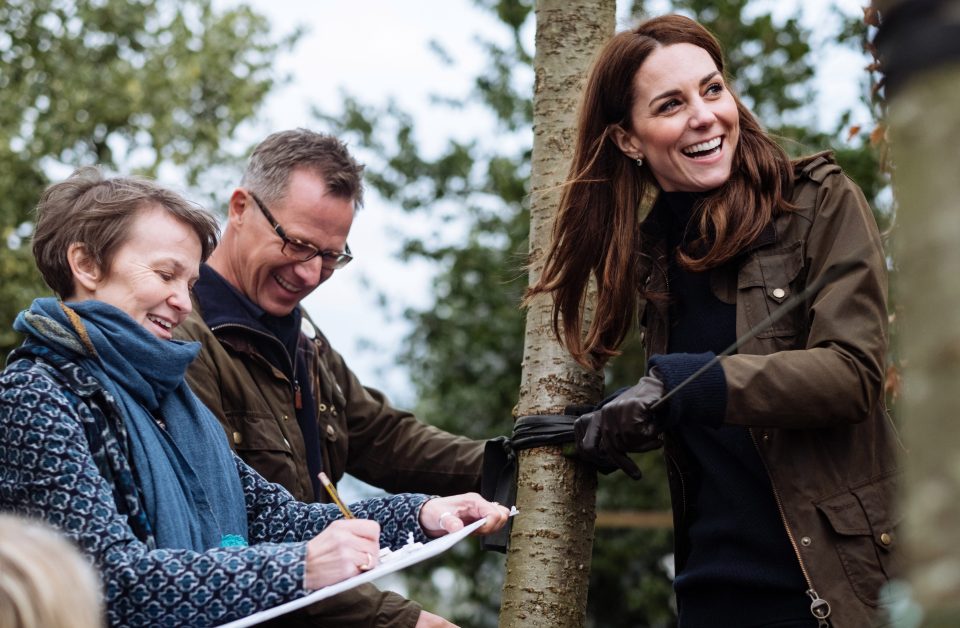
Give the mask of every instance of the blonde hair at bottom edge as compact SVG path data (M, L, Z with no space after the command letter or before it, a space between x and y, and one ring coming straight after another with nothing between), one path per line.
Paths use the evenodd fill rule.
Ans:
M45 523L0 513L0 628L99 628L103 625L102 600L99 581L93 568L75 547L63 536Z

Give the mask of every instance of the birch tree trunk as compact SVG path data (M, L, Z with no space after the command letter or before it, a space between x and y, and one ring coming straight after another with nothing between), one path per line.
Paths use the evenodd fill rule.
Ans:
M508 556L500 619L501 628L564 628L584 625L594 531L596 471L562 456L560 447L543 447L520 452L517 504L521 513L514 521ZM577 109L588 69L597 51L613 33L615 22L615 0L537 0L536 9L534 132L531 182L530 283L539 276L550 239L561 185L567 173L575 139ZM597 399L602 386L602 374L586 371L576 364L554 338L551 328L551 301L545 297L534 301L527 315L518 416L557 412L570 403Z
M899 299L903 305L901 343L905 372L901 422L908 448L906 493L903 500L909 567L908 576L915 598L925 609L924 627L960 626L960 411L960 294L960 153L960 58L925 70L925 64L913 64L910 78L889 100L889 117L898 209L898 258L901 268L897 282ZM903 54L931 33L915 32L915 39L890 52ZM880 3L882 12L897 2ZM953 24L960 22L954 13Z

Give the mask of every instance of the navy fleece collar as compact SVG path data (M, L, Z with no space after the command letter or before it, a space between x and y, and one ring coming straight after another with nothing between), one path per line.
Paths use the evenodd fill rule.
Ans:
M221 275L206 263L200 266L200 276L194 288L194 294L200 307L204 321L212 328L222 325L241 325L253 328L264 333L276 336L276 332L264 323L264 317L269 316L263 309L242 294ZM288 315L294 320L290 323L299 329L302 314L298 306Z

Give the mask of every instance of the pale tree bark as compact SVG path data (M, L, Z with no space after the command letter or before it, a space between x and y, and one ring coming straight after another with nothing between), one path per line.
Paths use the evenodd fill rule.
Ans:
M960 375L960 59L925 71L923 64L913 64L910 79L889 98L889 121L896 196L898 200L898 260L900 264L897 294L903 310L900 341L905 372L901 421L908 450L906 488L903 500L909 566L908 577L916 601L925 609L924 626L960 626L960 396L957 392ZM890 9L895 2L878 2L881 10ZM890 54L910 51L911 46L900 46ZM960 23L960 16L953 15L954 23ZM916 32L915 37L931 36Z
M528 449L520 453L517 503L520 513L513 523L499 625L504 628L564 628L584 625L594 530L596 471L564 457L558 447ZM530 282L539 276L550 239L561 185L570 165L576 128L576 114L587 71L597 51L613 34L615 22L615 0L538 0L536 6L536 49L535 53L534 134L531 183ZM551 304L548 298L537 299L528 310L518 415L554 413L570 403L597 399L602 386L602 374L581 369L557 343L551 331Z
M903 303L901 345L905 368L902 422L910 454L907 458L907 488L904 502L910 567L909 578L918 602L928 610L930 621L939 616L950 617L949 623L935 622L926 625L960 626L960 395L956 394L960 377L960 147L960 68L930 72L890 102L890 116L898 205L900 276L897 283L899 299Z

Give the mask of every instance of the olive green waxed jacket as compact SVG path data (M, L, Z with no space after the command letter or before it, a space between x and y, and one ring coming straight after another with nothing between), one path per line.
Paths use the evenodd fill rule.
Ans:
M736 305L736 337L742 337L780 305L836 265L850 262L852 266L784 317L743 344L736 354L720 359L727 385L726 423L747 426L770 478L782 519L814 602L815 595L830 605L829 622L835 628L862 628L876 624L879 590L897 572L900 556L894 493L899 474L897 459L902 449L883 402L887 342L886 263L875 221L860 189L845 176L829 154L819 154L797 163L797 175L791 199L797 210L779 214L750 250L733 262L711 271L711 285L717 298ZM681 569L686 556L686 488L701 470L685 456L683 446L667 436L664 448L674 508L677 568ZM649 245L641 257L646 291L668 293L666 252L654 220L643 223ZM641 304L641 323L648 356L666 352L669 326L667 301L653 299Z
M310 372L316 375L312 383L321 439L324 472L336 483L346 473L389 492L415 492L446 495L479 490L483 442L456 436L418 421L411 413L394 408L380 391L363 386L342 358L304 314L303 330L298 350L305 353ZM300 501L313 501L313 487L308 474L303 439L297 423L293 387L287 376L258 353L252 334L260 333L235 324L207 328L196 301L193 312L177 331L180 338L200 341L204 348L187 373L191 388L222 422L233 447L241 457L269 480L282 484Z
M315 399L324 471L336 483L347 473L391 493L408 492L447 495L479 490L484 442L456 436L418 421L412 414L394 408L381 392L364 386L305 314L298 346L315 377L309 382ZM223 323L208 327L195 296L193 312L177 330L178 339L200 341L203 350L187 372L190 387L221 421L232 447L247 463L272 482L280 483L301 501L315 501L307 465L305 445L296 417L294 383L257 351L257 343L266 341L260 331L239 324ZM311 606L298 616L284 616L282 625L299 625L414 628L421 606L396 594L380 592L369 584Z

